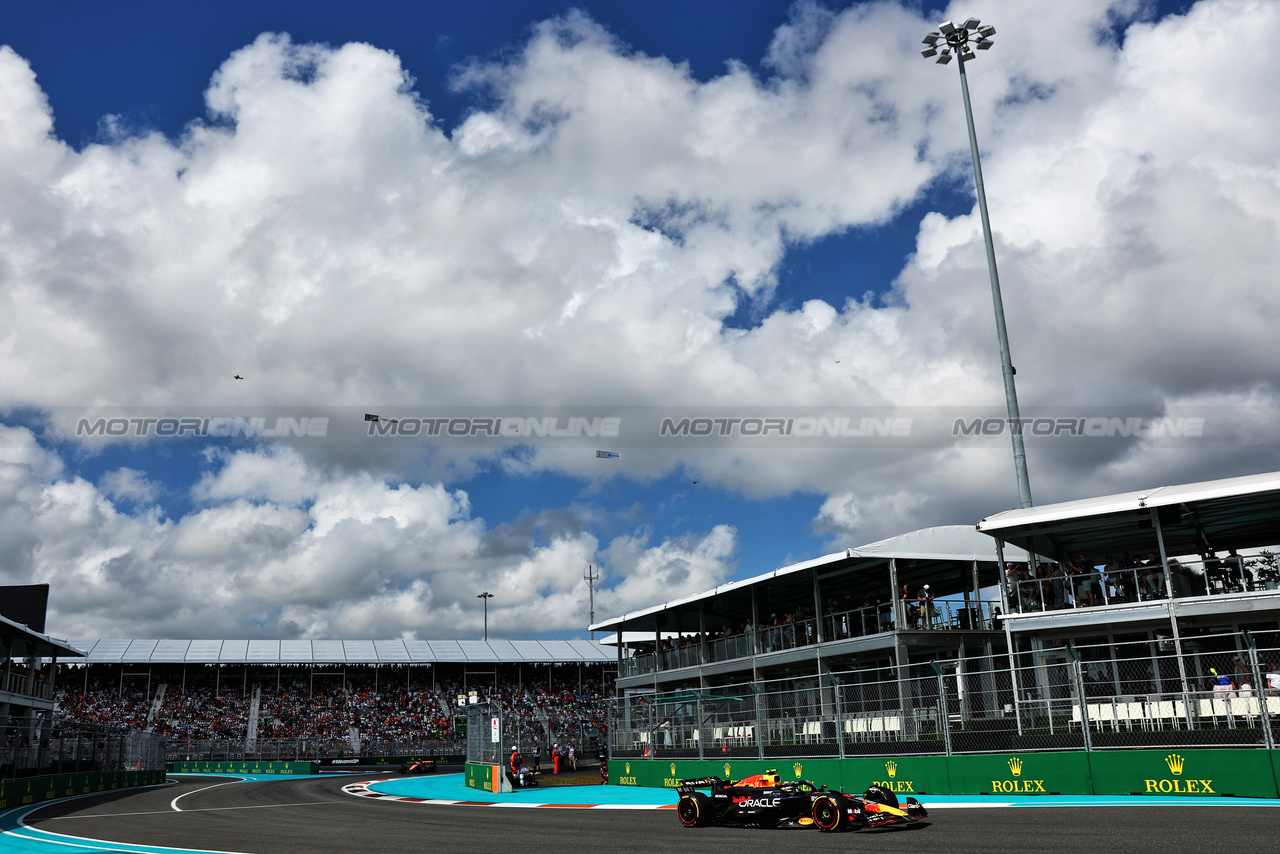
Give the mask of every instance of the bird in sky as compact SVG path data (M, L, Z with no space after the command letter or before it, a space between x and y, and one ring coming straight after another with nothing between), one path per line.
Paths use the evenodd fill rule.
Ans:
M244 378L240 375L236 374L238 375L233 375L234 380L243 380Z

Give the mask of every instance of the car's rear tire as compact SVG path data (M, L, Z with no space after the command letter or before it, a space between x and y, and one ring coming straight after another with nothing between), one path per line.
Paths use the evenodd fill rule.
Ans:
M814 800L812 810L814 824L821 832L835 832L847 830L850 824L848 816L849 803L845 798L837 794L828 794Z
M699 827L704 825L708 822L711 812L711 799L706 795L700 792L693 792L688 794L681 795L677 807L677 812L682 824L687 827Z

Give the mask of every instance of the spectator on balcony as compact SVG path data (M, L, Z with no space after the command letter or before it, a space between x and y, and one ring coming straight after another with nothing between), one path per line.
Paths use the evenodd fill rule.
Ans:
M1222 587L1222 592L1226 592L1230 583L1229 576L1221 561L1216 555L1215 551L1211 549L1201 556L1205 575L1208 582L1210 593L1216 592L1217 587Z
M929 584L925 584L917 593L917 599L922 628L931 628L935 622L934 597Z
M901 595L904 612L904 617L907 627L915 628L919 626L920 620L920 609L918 596L913 598L909 592L908 585L904 583L902 586Z
M1163 598L1164 588L1164 580L1163 567L1157 553L1151 551L1143 565L1141 580L1145 598L1149 600Z
M1273 662L1266 676L1267 680L1268 689L1273 692L1280 693L1280 663Z
M1226 589L1242 592L1249 586L1248 582L1252 582L1252 574L1247 571L1244 561L1235 548L1231 548L1227 556L1222 559L1223 572Z
M1060 610L1066 608L1066 590L1068 583L1065 570L1061 564L1054 564L1050 574L1049 591L1049 606L1054 610Z

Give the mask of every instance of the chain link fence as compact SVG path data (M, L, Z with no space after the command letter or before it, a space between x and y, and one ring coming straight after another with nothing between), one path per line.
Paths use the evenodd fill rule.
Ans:
M610 750L614 757L743 758L917 755L1076 749L1087 750L1182 747L1274 747L1280 730L1280 631L1190 637L1179 644L1168 638L1116 644L1047 646L983 659L948 659L910 666L904 673L885 667L725 686L662 695L632 694L619 700L610 720Z
M0 746L0 780L75 773L130 770L163 770L165 766L165 738L144 732L124 732L77 724L55 722L45 718L25 716L0 719L4 733L3 742Z
M513 746L518 748L529 762L539 750L545 767L552 767L551 752L558 746L566 760L572 747L575 765L594 764L601 746L606 743L609 714L576 716L533 714L524 714L501 708L498 704L478 703L467 707L467 729L466 752L468 762L505 762ZM499 739L494 741L495 728Z
M383 757L440 756L463 755L466 743L461 739L451 740L363 741L358 751L354 750L348 740L273 738L259 738L253 749L246 749L244 739L202 739L178 738L170 736L167 741L167 761L320 761L326 759L348 757Z

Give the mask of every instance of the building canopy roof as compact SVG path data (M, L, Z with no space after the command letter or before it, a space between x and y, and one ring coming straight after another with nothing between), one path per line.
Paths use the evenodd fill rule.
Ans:
M1082 551L1095 558L1106 551L1139 554L1157 550L1154 522L1158 521L1168 555L1187 555L1230 548L1250 548L1273 545L1280 541L1280 471L1197 483L1168 486L1008 511L981 520L977 527L981 532L1025 548L1031 543L1039 553L1051 554L1060 550L1072 556Z
M616 650L588 640L265 640L225 639L72 639L69 644L85 652L87 663L158 664L245 664L268 665L356 664L519 663L544 663L567 664L615 662Z
M700 602L798 573L816 570L820 576L835 573L882 570L891 558L920 564L975 561L995 563L997 558L994 540L980 534L972 526L952 525L922 529L781 568L750 578L729 583L695 595L667 602L603 621L590 627L592 631L617 631L624 628L629 631L648 629L651 637L655 629L686 631L698 628L695 619ZM1026 560L1026 554L1016 549L1006 549L1006 560Z
M67 642L33 630L23 625L0 615L0 642L13 658L24 658L30 656L41 658L78 658L83 654Z

